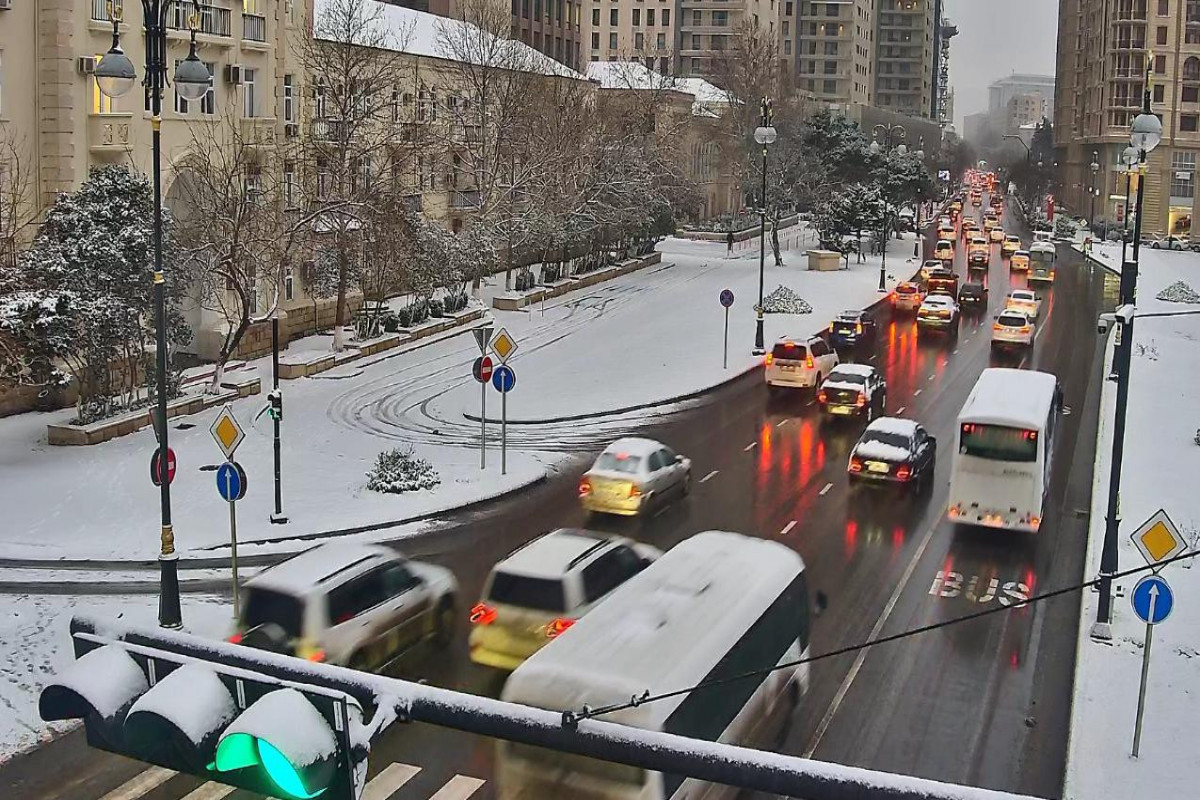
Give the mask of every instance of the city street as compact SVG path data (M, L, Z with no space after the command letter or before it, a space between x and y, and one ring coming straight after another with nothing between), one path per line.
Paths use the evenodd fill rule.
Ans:
M1091 495L1102 351L1094 323L1114 279L1067 248L1059 248L1058 278L1043 304L1035 347L1021 359L991 353L991 326L1009 288L1025 288L992 245L988 309L966 314L958 340L917 335L912 317L894 317L886 303L877 311L878 341L853 359L879 367L888 381L887 414L918 420L940 441L937 479L928 497L908 499L885 492L849 489L846 458L860 428L821 421L809 393L769 398L759 370L720 388L688 408L627 430L661 440L692 459L696 483L690 496L641 521L588 520L574 494L585 453L545 481L495 503L441 518L434 528L396 543L407 554L452 568L469 608L493 563L537 534L558 527L587 527L621 533L664 549L703 529L731 530L778 540L799 552L807 563L810 589L828 598L828 609L813 621L813 656L985 609L1011 606L1037 592L1076 583L1081 572ZM1057 797L1062 788L1080 597L1071 595L820 661L783 750L815 759L1047 797ZM1045 520L1037 535L959 528L943 519L957 414L983 368L1001 365L1039 369L1058 375L1069 412L1059 430ZM0 775L17 796L31 800L242 800L247 794L89 750L78 731L5 767ZM416 725L395 727L371 748L371 776L396 763L420 768L401 788L394 770L367 790L372 800L490 799L494 743L452 731ZM400 675L477 693L497 693L498 681L467 661L465 612L449 652L423 654L400 667ZM593 441L589 427L615 438L612 420L575 423L577 441ZM966 279L965 244L959 242L954 269ZM1006 219L1010 233L1016 231L1011 207Z

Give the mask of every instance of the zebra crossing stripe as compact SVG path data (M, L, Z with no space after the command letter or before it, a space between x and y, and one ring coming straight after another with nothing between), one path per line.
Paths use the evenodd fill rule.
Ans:
M362 796L362 800L386 800L420 771L419 767L393 762L367 783Z
M125 783L103 796L100 800L134 800L146 794L167 781L177 773L172 770L155 766L141 772Z
M182 800L222 800L234 791L235 787L223 784L212 782L207 782L185 796Z
M456 775L436 793L429 800L466 800L486 782L480 779L460 775Z

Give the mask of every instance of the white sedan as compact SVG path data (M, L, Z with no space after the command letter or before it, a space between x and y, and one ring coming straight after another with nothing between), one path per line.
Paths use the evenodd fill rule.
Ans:
M1029 346L1033 344L1035 332L1034 323L1024 312L1010 308L1002 312L994 322L991 342L993 349L1009 346Z
M1007 294L1005 310L1011 309L1023 312L1031 319L1036 319L1039 313L1041 301L1034 291L1026 289L1014 289Z
M630 516L636 516L657 508L674 497L686 496L691 490L691 461L662 444L650 439L630 437L618 440L607 447L581 479L578 489L579 498L584 509L590 512Z

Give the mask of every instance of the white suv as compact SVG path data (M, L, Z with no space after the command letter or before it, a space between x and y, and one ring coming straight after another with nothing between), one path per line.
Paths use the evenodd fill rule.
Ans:
M998 315L993 326L992 341L993 349L1010 345L1027 346L1033 345L1034 335L1034 324L1030 317L1023 311L1010 308Z
M387 547L340 543L322 544L263 571L245 583L241 593L240 618L232 642L286 654L366 670L379 670L427 638L444 647L450 643L455 619L457 583L453 575L443 567L411 561Z
M626 581L662 555L658 549L620 537L610 537L584 530L560 529L543 535L513 552L494 566L484 585L482 600L471 609L470 659L475 663L505 671L512 671Z
M830 345L818 336L799 341L785 337L778 341L766 358L764 371L767 385L772 390L779 387L816 389L839 363L838 355Z

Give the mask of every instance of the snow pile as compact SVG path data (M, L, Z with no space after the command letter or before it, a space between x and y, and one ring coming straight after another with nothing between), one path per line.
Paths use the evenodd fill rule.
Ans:
M780 284L777 288L764 298L763 311L768 314L807 314L812 313L813 309L809 303L800 297L792 290Z
M374 466L367 474L367 488L373 491L396 494L433 488L442 482L437 472L427 460L416 456L411 447L406 450L395 448L380 453Z
M1180 280L1171 284L1162 290L1156 295L1156 299L1167 302L1194 304L1200 304L1200 295L1185 282Z

